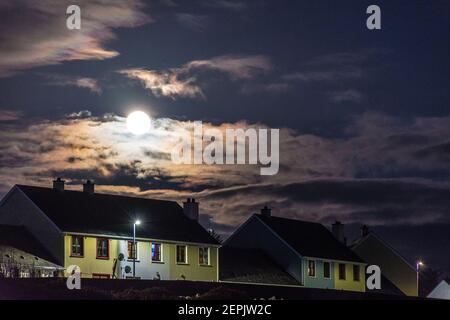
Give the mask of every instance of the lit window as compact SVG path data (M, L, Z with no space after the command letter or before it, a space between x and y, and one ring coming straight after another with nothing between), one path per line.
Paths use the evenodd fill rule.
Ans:
M153 262L160 262L162 261L161 250L161 244L159 243L152 243L151 246L151 258Z
M81 236L72 236L71 239L71 256L76 257L82 257L84 254L84 238Z
M209 257L209 248L207 247L200 247L199 250L199 264L202 265L208 265L210 264Z
M183 264L187 263L187 247L183 245L177 245L176 248L176 253L177 261L175 262Z
M99 238L97 240L97 258L100 259L108 259L109 257L109 239Z
M323 262L323 274L324 278L329 278L327 279L331 278L331 267L330 262Z
M341 263L339 265L339 279L342 280L346 280L346 265Z
M129 260L138 259L138 251L137 253L138 246L138 242L135 243L135 245L133 245L133 241L128 241L128 258Z
M358 265L353 265L353 280L356 281L360 281L360 266Z
M311 277L315 277L316 273L316 262L313 260L308 260L308 275Z

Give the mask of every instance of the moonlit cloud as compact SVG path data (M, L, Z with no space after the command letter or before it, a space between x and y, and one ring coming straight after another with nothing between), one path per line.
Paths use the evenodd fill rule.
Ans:
M303 134L288 128L280 128L280 172L270 178L259 175L259 166L237 165L177 165L172 163L170 154L173 147L186 132L192 131L192 122L161 118L153 119L152 130L147 134L137 138L126 130L125 118L115 115L93 116L86 110L54 122L40 121L29 123L0 124L2 132L0 139L0 190L6 190L15 183L49 185L54 177L62 175L68 182L68 188L77 189L84 179L95 179L99 191L181 201L190 195L200 199L202 217L211 216L221 231L228 232L265 204L272 206L277 215L329 223L336 218L351 224L361 221L375 225L414 225L450 221L448 210L450 195L450 185L432 180L435 175L450 176L448 150L446 137L450 136L450 118L417 118L409 122L400 122L397 118L368 113L356 118L346 129L346 137L334 138ZM204 122L204 128L214 128L222 132L227 128L265 127L264 125L240 122L215 125ZM9 174L13 168L16 175Z
M251 78L269 71L272 67L268 57L261 55L248 56L238 55L224 55L205 60L195 60L186 64L184 68L190 70L203 69L220 71L228 74L235 79L244 79Z
M218 72L227 75L234 81L251 79L261 74L268 72L272 67L268 58L261 55L250 56L234 55L226 55L204 60L196 60L189 62L178 68L174 68L162 71L150 70L139 68L135 68L119 70L118 72L130 78L140 80L144 87L148 89L156 96L165 96L174 99L178 97L186 97L190 98L201 97L205 97L200 84L197 78L198 74L204 72Z
M2 44L0 51L0 76L9 76L19 71L41 66L56 64L66 61L79 60L101 60L116 57L120 52L105 48L104 44L115 38L114 29L121 27L132 28L150 22L150 17L143 12L144 3L138 0L112 1L105 2L100 0L82 1L76 1L81 8L82 22L82 30L68 30L66 26L66 8L70 3L57 0L35 1L17 1L5 0L1 8L4 12L0 28L0 40Z
M156 71L136 68L134 69L125 69L118 72L130 78L139 80L145 88L150 90L155 96L163 96L175 99L178 97L189 97L187 98L203 97L203 93L200 87L194 84L196 78L190 77L181 80L180 77L181 72L178 70L173 70L160 72Z

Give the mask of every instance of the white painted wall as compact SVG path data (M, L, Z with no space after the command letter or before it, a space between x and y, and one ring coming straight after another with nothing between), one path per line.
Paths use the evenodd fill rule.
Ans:
M136 264L136 277L140 277L142 279L155 279L158 271L162 280L169 280L169 263L170 253L168 244L162 243L162 263L151 262L151 242L146 242L138 241L138 250ZM118 263L118 274L120 278L132 277L133 260L128 260L128 240L119 240L119 253L124 254L125 260ZM127 265L131 267L131 273L127 274L125 272L125 268Z

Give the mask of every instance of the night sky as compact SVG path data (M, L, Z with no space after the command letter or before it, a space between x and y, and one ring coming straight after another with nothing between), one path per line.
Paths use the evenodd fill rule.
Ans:
M0 196L4 195L15 183L49 186L56 175L65 178L71 189L80 189L79 183L88 178L95 180L99 192L127 194L181 201L189 196L200 200L203 225L212 217L214 228L226 237L238 225L267 203L275 215L321 222L328 225L336 219L348 224L348 239L355 239L359 225L367 223L411 262L421 258L430 266L450 272L450 135L449 58L450 2L446 0L418 1L291 1L171 0L149 1L24 1L2 0L0 6ZM197 119L212 128L261 126L280 129L280 172L273 176L260 176L258 166L177 166L170 161L170 146L176 133ZM144 136L134 136L124 128L126 116L139 108L153 117L152 130ZM382 9L382 30L369 31L366 27L366 8L373 3ZM82 30L67 30L65 10L72 3L81 7Z

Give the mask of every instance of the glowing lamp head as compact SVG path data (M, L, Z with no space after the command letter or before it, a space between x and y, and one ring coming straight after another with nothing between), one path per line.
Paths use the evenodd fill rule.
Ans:
M135 223L135 225L140 225L141 223L141 221L140 220L136 220Z
M145 112L139 111L135 111L131 113L127 117L126 121L127 129L132 133L136 135L141 135L147 133L150 129L151 123L150 118Z

